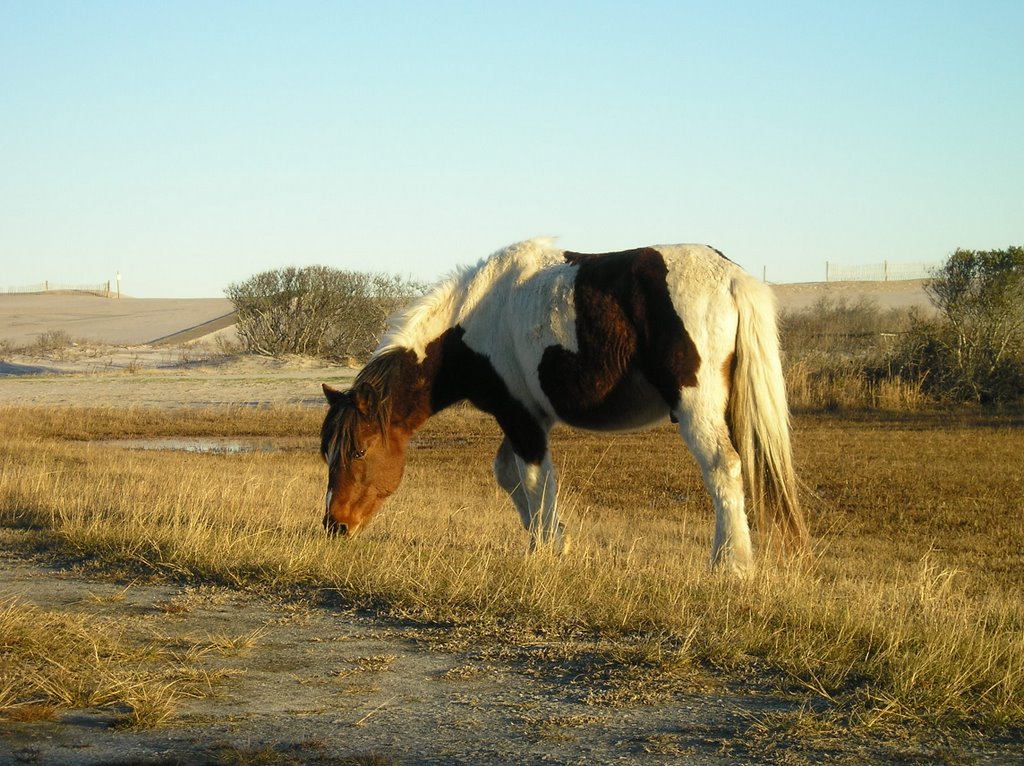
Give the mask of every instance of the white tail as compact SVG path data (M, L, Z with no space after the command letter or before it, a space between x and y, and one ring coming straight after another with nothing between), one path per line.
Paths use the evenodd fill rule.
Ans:
M798 501L790 438L790 422L780 355L774 296L769 288L744 274L733 278L731 289L739 314L734 367L727 417L733 441L741 458L744 483L750 498L750 509L763 536L770 536L770 523L779 528L786 542L799 549L807 544L807 527Z

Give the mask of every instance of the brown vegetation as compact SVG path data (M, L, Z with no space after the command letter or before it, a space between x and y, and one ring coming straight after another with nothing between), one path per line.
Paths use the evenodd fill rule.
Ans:
M324 473L314 444L320 411L307 409L180 413L148 411L1 409L0 521L22 544L75 554L96 562L196 582L210 581L283 593L326 589L346 603L472 632L478 639L527 644L541 634L569 647L586 642L651 678L683 679L705 672L773 677L780 690L814 699L820 725L872 728L919 725L993 731L1024 726L1024 609L1019 596L1024 579L1024 478L1015 470L1024 442L1021 421L975 414L802 416L796 422L797 461L816 540L813 557L799 563L763 559L759 574L747 583L709 574L706 558L712 526L710 505L692 460L671 427L612 436L557 430L553 446L562 472L562 504L574 542L573 553L561 559L525 555L526 538L510 505L491 480L490 459L501 438L488 418L461 407L436 419L420 432L403 487L364 535L351 541L327 540L320 527ZM309 450L231 454L139 453L92 441L166 435L309 437ZM3 708L70 704L58 694L21 691L16 662L3 650Z
M823 299L805 311L783 313L780 322L791 402L797 408L821 409L864 408L905 411L939 403L1014 404L1024 399L1024 250L1018 246L999 251L957 250L924 287L937 312L927 315L913 309L881 311L875 303L865 298L853 303Z

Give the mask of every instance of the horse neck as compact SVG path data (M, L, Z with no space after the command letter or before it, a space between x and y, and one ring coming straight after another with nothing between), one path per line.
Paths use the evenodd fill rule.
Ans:
M410 435L419 428L433 415L451 405L466 398L465 381L467 370L460 367L461 351L464 347L461 341L462 328L450 328L424 346L422 357L410 348L392 348L378 360L371 361L367 366L368 370L375 362L387 365L385 389L381 392L389 408L389 425Z
M391 393L392 421L411 432L417 429L431 416L468 396L467 381L467 347L462 341L471 307L480 303L481 294L493 289L495 267L491 259L444 283L407 310L396 325L383 339L375 357L389 366L387 393Z
M432 415L430 381L423 368L423 362L417 359L416 353L409 348L392 347L370 360L356 379L355 388L364 383L373 387L380 396L383 418L392 434L406 440Z

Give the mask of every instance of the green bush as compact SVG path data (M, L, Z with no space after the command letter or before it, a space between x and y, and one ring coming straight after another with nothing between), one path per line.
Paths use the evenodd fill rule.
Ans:
M925 381L926 389L940 398L983 403L1017 401L1024 393L1024 247L1011 247L1005 250L989 251L956 250L926 288L941 316L933 321L914 316L903 359L906 372Z

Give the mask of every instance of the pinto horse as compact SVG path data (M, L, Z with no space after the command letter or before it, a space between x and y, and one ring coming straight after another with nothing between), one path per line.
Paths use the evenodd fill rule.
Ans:
M595 430L635 429L670 418L697 460L716 512L711 564L744 573L752 567L751 536L744 504L744 484L759 523L771 523L799 547L806 539L806 526L797 500L789 433L789 416L779 355L774 299L770 291L713 248L699 245L660 246L596 255L562 251L543 238L511 245L442 283L400 315L347 392L323 385L329 408L321 432L321 453L329 469L324 525L331 534L350 535L360 530L400 484L410 437L434 414L463 399L493 416L505 435L492 466L498 483L511 497L534 547L563 550L564 537L556 506L556 476L549 449L548 432L558 422Z

